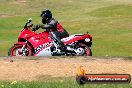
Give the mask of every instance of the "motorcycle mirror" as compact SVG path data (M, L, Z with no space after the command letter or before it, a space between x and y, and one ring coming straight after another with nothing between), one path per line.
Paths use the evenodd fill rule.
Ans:
M29 24L32 20L32 18L29 18L28 21Z
M26 28L28 24L32 21L32 18L29 18L26 23L24 27L25 28Z

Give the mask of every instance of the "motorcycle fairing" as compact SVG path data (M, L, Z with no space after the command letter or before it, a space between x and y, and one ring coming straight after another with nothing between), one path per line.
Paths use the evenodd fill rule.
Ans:
M87 37L91 39L89 40L92 40L92 37L90 35L86 34L74 34L76 35L72 35L68 37L61 39L61 41L63 41L65 45L68 44L69 44L73 42L81 40L87 38Z
M52 46L49 46L41 50L32 56L52 56L52 53L50 47Z
M36 48L35 47L35 52L34 56L52 56L51 48L49 47L53 46L53 42L48 42L46 43L41 45Z
M32 44L33 44L34 49L35 48L39 47L39 46L49 42L51 42L51 40L48 33L47 32L44 32L40 33L34 36L27 40Z
M38 34L29 30L22 30L19 34L18 38L18 42L20 39L27 39L35 35L36 35Z

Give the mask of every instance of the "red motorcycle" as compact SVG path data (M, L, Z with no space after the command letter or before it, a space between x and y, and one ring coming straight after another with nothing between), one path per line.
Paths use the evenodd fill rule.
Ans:
M30 18L26 23L23 30L20 33L18 37L18 42L17 42L9 49L8 56L60 56L64 55L67 56L71 55L76 56L76 55L83 56L92 56L92 52L90 48L92 44L92 37L91 35L87 33L88 34L78 34L72 35L68 37L61 39L62 43L63 41L66 47L66 49L65 51L61 51L58 47L58 45L55 39L51 35L52 32L45 31L41 33L35 33L35 29L34 28L32 23L31 25L32 19Z

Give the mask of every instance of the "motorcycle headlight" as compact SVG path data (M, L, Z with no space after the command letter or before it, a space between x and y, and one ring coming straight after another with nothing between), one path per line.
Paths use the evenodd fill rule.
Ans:
M90 39L88 38L85 39L86 42L90 42Z

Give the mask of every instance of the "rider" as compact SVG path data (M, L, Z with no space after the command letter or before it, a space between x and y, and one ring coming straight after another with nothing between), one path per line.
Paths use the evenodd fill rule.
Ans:
M43 10L40 16L42 17L42 21L43 25L36 25L36 29L43 28L41 29L46 29L46 31L49 31L52 37L58 42L60 50L61 49L64 47L64 44L61 40L61 39L69 36L68 32L64 29L60 23L52 17L52 12L49 10L45 10L44 12Z

